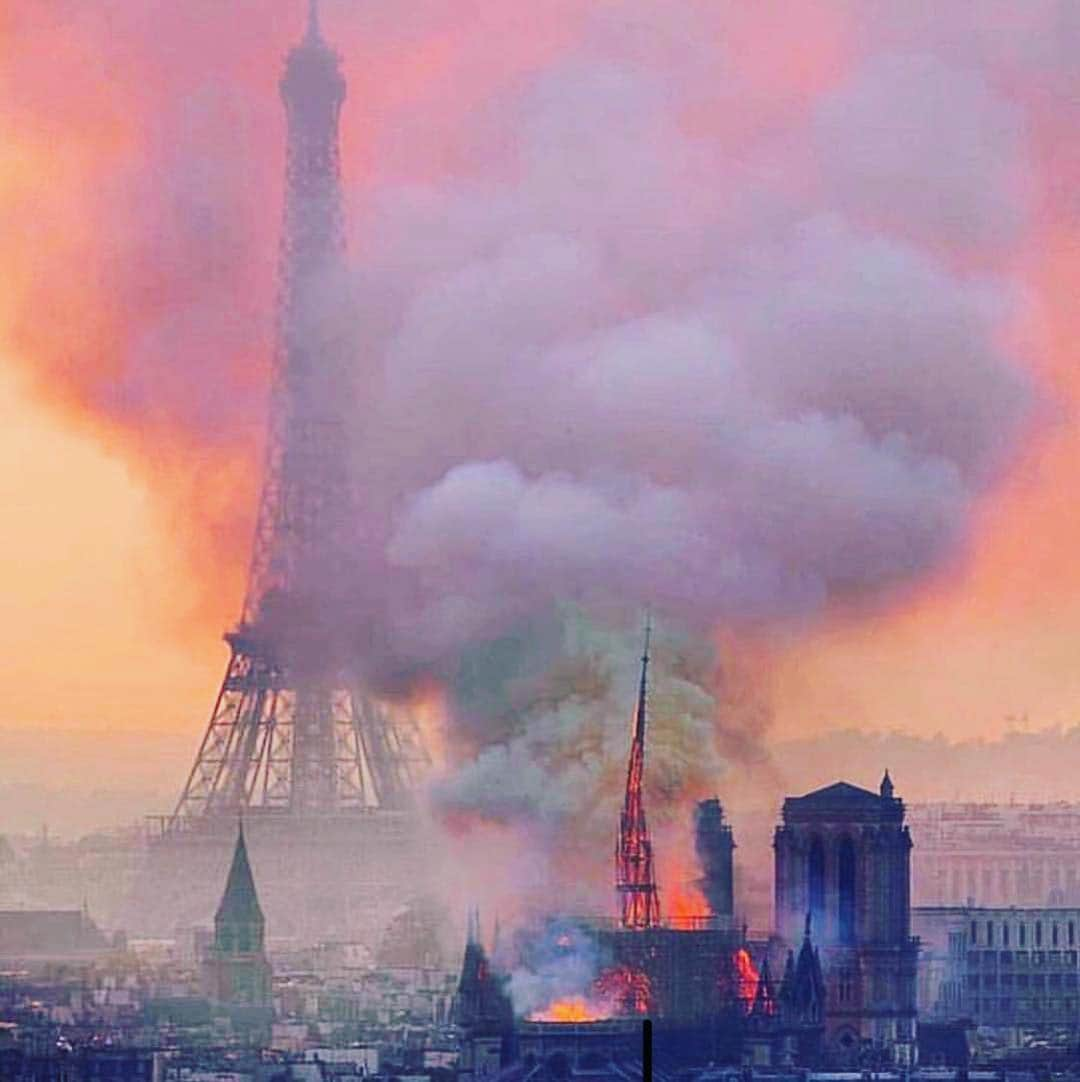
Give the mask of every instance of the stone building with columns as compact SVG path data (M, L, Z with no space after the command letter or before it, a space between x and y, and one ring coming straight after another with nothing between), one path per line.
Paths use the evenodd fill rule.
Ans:
M912 842L904 821L905 810L886 772L877 793L843 782L783 802L782 820L775 833L775 930L792 947L801 941L809 914L815 941L821 944L821 960L826 989L825 1043L832 1060L853 1065L888 1059L903 1065L914 1059L918 946L910 928L910 865Z
M907 819L915 845L912 867L913 904L917 906L1038 907L1080 907L1080 803L976 803L942 802L908 807Z

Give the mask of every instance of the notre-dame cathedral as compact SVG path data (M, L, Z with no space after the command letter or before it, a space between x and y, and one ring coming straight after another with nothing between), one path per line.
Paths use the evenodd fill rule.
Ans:
M801 797L786 798L775 836L775 930L789 944L798 944L809 919L820 954L826 989L826 1043L830 1057L839 1062L865 1062L875 1049L889 1048L896 1062L910 1062L915 1041L917 944L910 933L910 835L904 823L904 808L886 772L878 794L841 781Z

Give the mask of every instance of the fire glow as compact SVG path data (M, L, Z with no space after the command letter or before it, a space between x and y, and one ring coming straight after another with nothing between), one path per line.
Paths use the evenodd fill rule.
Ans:
M611 1017L606 1006L594 1003L583 996L572 996L556 1000L540 1011L532 1013L529 1017L529 1021L564 1023L582 1023L606 1020Z
M669 918L675 923L684 923L704 920L709 917L709 911L706 903L697 888L680 886L666 891Z
M744 948L740 948L733 956L733 964L736 996L743 1006L744 1010L749 1011L753 1005L756 997L760 980L760 975L752 960L748 951Z
M602 1021L618 1017L629 1017L648 1014L651 1003L651 985L647 974L627 966L615 966L604 971L596 978L588 995L575 995L558 998L544 1008L529 1015L529 1021L565 1023L584 1023Z

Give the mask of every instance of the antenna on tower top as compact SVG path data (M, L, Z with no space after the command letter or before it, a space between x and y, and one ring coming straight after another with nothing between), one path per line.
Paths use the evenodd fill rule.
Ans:
M318 40L321 38L319 21L319 0L309 0L307 35L309 40Z

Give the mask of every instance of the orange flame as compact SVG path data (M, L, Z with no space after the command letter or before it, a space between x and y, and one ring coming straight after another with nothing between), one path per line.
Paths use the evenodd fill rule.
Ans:
M605 970L594 982L594 992L606 1002L611 1003L614 1014L623 1015L645 1014L649 1012L652 992L648 974L624 965Z
M743 1004L745 1009L749 1010L752 1006L756 997L760 978L759 972L754 965L749 953L745 948L740 948L733 956L736 986L736 996Z
M675 922L681 922L705 919L709 916L708 908L704 899L698 890L689 884L679 884L673 889L669 888L667 892L666 904L669 917Z
M529 1021L564 1022L590 1022L648 1013L651 1001L651 985L647 974L627 966L617 966L606 970L594 981L590 994L565 997L556 1000L544 1008L529 1015Z
M529 1015L529 1021L556 1022L567 1023L599 1021L611 1017L602 1005L591 1002L583 996L574 996L556 1000L542 1010Z

